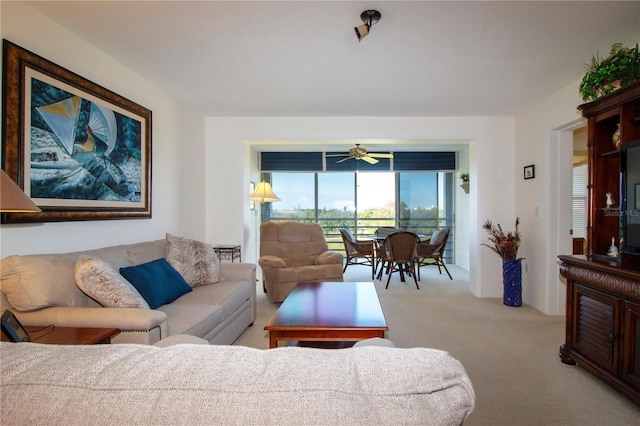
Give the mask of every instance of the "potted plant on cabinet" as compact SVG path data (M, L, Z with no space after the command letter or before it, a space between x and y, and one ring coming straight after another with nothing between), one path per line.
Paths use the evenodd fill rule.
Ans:
M461 173L458 177L462 180L462 184L460 186L464 191L464 192L468 194L469 192L469 174L467 173Z
M640 52L637 42L634 47L624 47L621 42L613 44L608 56L602 59L598 53L591 58L591 63L585 64L586 72L582 79L579 89L584 101L592 101L604 95L608 94L637 80L640 79Z

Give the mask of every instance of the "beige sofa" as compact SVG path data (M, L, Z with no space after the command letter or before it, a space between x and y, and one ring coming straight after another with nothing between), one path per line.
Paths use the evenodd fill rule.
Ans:
M444 351L422 348L405 349L374 346L365 346L336 350L291 347L263 350L240 346L180 344L163 348L146 345L59 346L28 343L0 343L1 373L0 424L15 425L300 425L460 425L474 409L475 397L472 385L462 365Z
M168 240L158 240L133 244L108 247L80 252L10 256L0 261L0 310L10 309L24 325L42 326L113 327L121 329L121 333L114 339L114 343L131 343L152 344L168 336L179 334L187 334L203 338L214 344L230 344L256 319L256 265L246 263L219 263L222 280L214 284L202 285L196 287L173 302L160 306L156 309L103 307L78 288L75 281L74 268L82 255L104 261L116 271L120 268L141 264L166 257Z
M262 269L264 287L268 299L272 302L282 302L299 282L343 281L343 255L339 253L330 251L321 226L316 223L303 223L291 221L282 222L265 222L260 225L260 253L259 264Z

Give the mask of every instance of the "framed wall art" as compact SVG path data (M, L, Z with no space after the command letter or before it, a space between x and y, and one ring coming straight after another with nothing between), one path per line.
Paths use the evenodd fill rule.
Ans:
M533 165L529 165L524 167L524 179L531 179L535 178L535 166Z
M113 92L8 41L3 39L4 62L3 97L3 169L41 209L42 213L2 213L2 223L13 223L108 219L151 218L151 111Z

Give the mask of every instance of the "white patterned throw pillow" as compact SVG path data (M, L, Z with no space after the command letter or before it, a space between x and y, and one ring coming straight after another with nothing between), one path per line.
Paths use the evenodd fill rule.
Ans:
M76 263L74 274L77 287L94 300L104 307L123 308L140 308L149 309L149 306L136 289L114 269L110 265L103 261L86 256L81 256Z
M174 236L168 233L166 234L167 244L167 249L166 258L170 265L177 270L191 287L195 287L219 282L221 279L219 260L211 245L198 241L181 237Z

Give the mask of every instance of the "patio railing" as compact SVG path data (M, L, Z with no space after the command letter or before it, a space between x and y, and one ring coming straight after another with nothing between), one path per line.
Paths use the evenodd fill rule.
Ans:
M324 231L330 250L344 253L344 246L338 229L343 228L349 229L359 239L365 239L373 235L378 227L389 226L397 226L402 230L413 232L419 235L423 235L428 238L436 228L449 228L451 232L445 252L444 257L445 263L451 263L454 251L453 236L454 232L453 219L449 217L421 219L401 219L396 224L396 220L391 218L356 218L350 217L338 218L334 217L330 218L323 218L319 217L317 221L298 217L291 217L279 216L276 218L271 216L270 221L277 222L291 220L303 222L316 222L320 224Z

